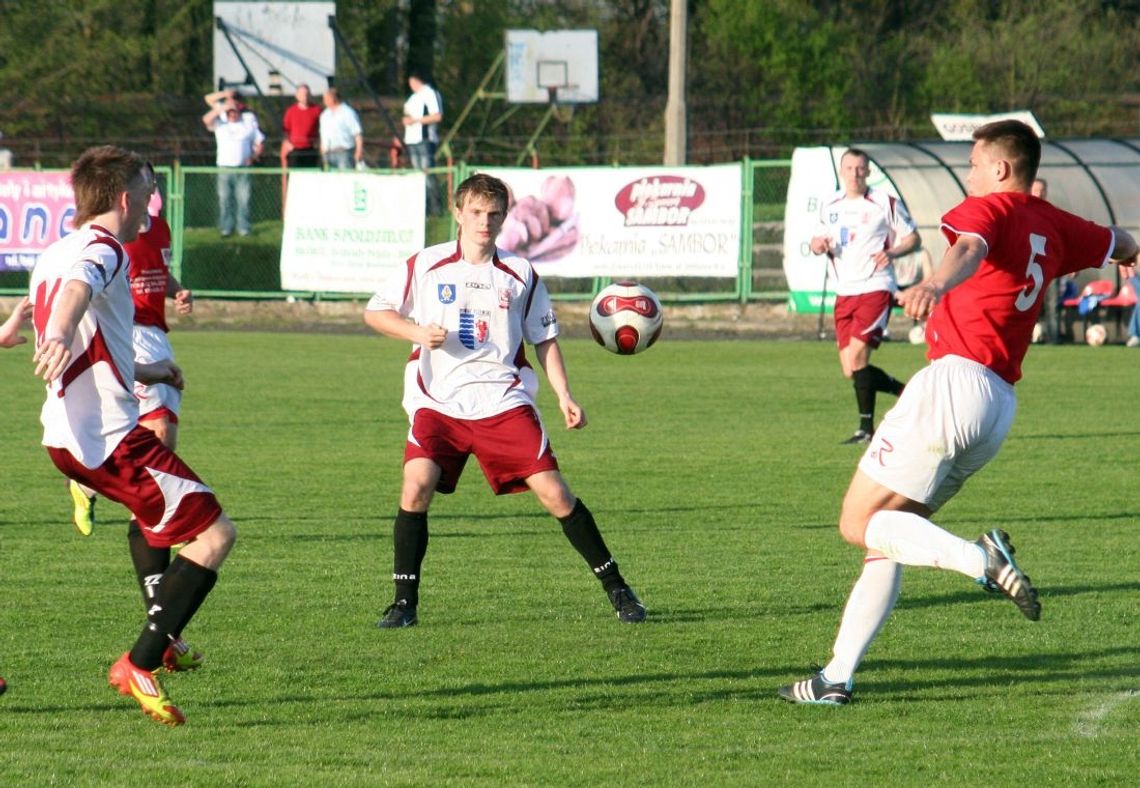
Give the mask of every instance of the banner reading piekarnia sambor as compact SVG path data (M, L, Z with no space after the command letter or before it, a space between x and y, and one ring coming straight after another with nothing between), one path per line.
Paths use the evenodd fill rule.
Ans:
M507 182L513 193L513 202L497 245L529 259L543 277L660 277L671 276L736 277L739 271L742 165L732 164L705 167L655 167L523 169L497 168L483 170Z

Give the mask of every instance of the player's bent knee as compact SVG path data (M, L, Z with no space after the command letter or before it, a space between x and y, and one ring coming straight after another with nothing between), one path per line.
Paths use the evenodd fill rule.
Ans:
M839 528L840 533L846 542L856 547L862 548L866 547L864 540L868 521L869 518L861 517L856 517L844 515L840 517Z

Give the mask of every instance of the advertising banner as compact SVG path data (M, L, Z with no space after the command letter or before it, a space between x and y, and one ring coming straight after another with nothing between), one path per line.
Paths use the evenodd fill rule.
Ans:
M75 213L73 193L67 172L17 172L0 172L0 271L31 270L43 250L72 231L71 220Z
M408 257L423 248L425 236L425 176L421 171L404 175L295 171L290 173L281 252L281 282L284 290L360 293L373 293L392 270L402 265Z
M507 182L515 199L497 243L500 247L529 259L543 277L735 277L739 273L742 164L730 164L705 167L657 167L514 169L488 169L484 171Z

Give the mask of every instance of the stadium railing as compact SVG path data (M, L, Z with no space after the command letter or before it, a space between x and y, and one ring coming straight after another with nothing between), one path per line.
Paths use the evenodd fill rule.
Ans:
M283 173L281 168L257 167L248 170L252 183L250 203L251 234L222 237L218 229L218 204L215 167L177 165L156 167L164 200L164 213L172 229L172 270L184 285L203 298L274 300L351 300L365 298L368 294L285 291L280 286L280 254L283 223ZM669 302L778 301L788 297L782 259L784 205L790 173L790 160L743 160L739 268L735 278L676 277L641 280ZM553 298L565 301L588 301L611 280L605 277L576 279L549 277L545 280ZM454 237L454 219L449 215L427 216L426 237L428 245ZM455 167L437 167L430 171L446 193L478 166L459 162ZM19 295L27 290L28 272L0 272L0 295Z

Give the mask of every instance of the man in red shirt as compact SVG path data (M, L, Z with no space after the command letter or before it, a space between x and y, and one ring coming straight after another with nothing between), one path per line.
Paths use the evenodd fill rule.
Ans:
M1036 590L1015 562L1007 534L996 528L970 542L937 527L929 518L996 454L1011 426L1016 408L1014 388L1050 280L1107 262L1133 265L1138 250L1135 238L1119 228L1101 226L1061 210L1030 193L1040 160L1041 144L1033 131L1021 122L1004 119L976 129L967 180L968 197L943 217L942 231L951 245L933 275L898 296L908 317L926 320L929 365L911 379L895 407L886 415L859 464L843 502L839 528L846 541L867 551L863 571L848 599L830 661L818 674L779 689L780 696L792 702L837 705L850 702L855 669L896 603L902 565L950 569L970 577L987 590L1005 595L1032 621L1041 617Z
M287 109L283 118L283 127L285 138L282 143L283 167L306 167L317 168L321 166L318 141L319 137L319 120L322 109L320 105L311 103L311 93L307 84L299 84L295 93L296 103Z

